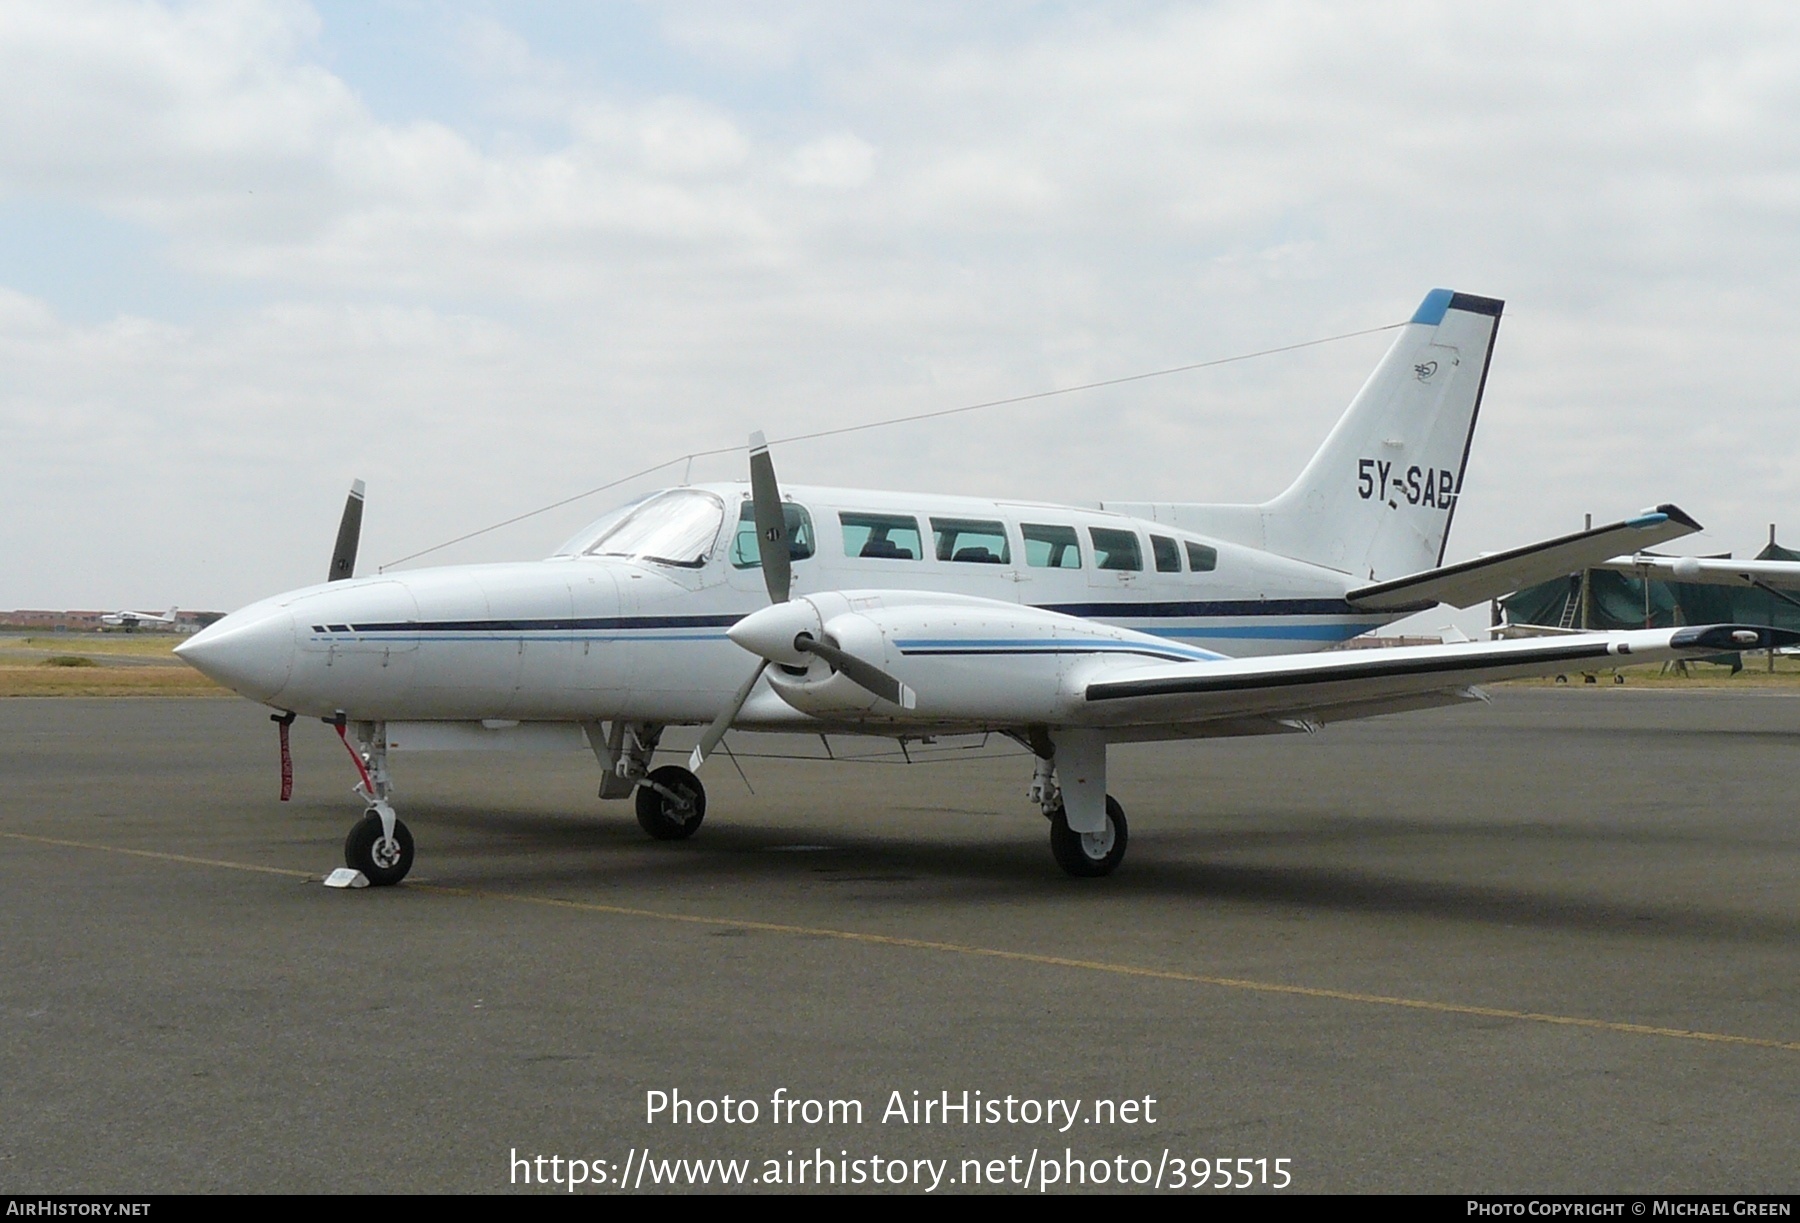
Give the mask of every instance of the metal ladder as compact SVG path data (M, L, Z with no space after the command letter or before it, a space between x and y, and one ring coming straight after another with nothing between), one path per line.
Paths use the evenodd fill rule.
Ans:
M1580 589L1576 586L1568 596L1560 620L1558 627L1565 630L1572 629L1578 616L1580 605Z

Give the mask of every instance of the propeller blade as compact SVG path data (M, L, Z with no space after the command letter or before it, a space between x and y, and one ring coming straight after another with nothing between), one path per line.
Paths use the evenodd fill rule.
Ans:
M365 483L357 478L353 483L344 508L331 561L328 583L353 577L359 544L364 505Z
M688 767L691 772L697 772L719 743L727 732L758 681L769 664L769 660L764 658L736 693L730 703L706 729L691 755Z
M916 693L909 687L875 666L833 645L803 634L795 639L794 645L797 650L817 655L867 691L882 699L906 709L916 708Z
M771 603L780 603L788 600L791 581L791 562L787 526L779 489L765 436L759 431L750 435L750 479L761 566Z

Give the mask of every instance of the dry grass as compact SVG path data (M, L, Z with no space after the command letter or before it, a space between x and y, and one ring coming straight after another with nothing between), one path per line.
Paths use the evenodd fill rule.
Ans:
M186 635L167 633L98 633L91 632L22 636L0 635L0 653L14 650L49 651L60 655L158 657L171 656L175 646L188 639Z
M87 697L154 696L187 697L236 695L187 666L169 667L136 666L128 667L47 667L40 664L0 666L0 697Z

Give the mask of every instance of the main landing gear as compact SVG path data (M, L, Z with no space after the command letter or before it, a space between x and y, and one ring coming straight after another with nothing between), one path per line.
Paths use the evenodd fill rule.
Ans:
M1128 827L1122 807L1112 796L1104 794L1105 776L1104 741L1090 732L1060 732L1055 739L1042 727L1031 727L1025 739L1036 757L1033 780L1027 794L1049 819L1052 856L1065 872L1079 879L1108 876L1124 858L1128 843ZM1083 816L1072 820L1065 801L1063 778L1054 760L1060 753L1067 768L1071 793ZM1103 796L1103 809L1094 810Z
M351 828L344 845L345 865L362 873L373 887L397 884L410 872L414 856L414 843L408 828L397 816L389 800L391 784L387 766L387 740L384 722L360 722L348 724L358 742L353 747L346 733L346 722L341 716L333 722L357 766L361 780L354 791L367 805L363 818Z
M616 721L610 724L588 723L583 728L603 772L599 793L600 799L620 799L634 795L637 820L644 831L654 839L668 841L687 839L700 828L706 809L705 787L689 769L675 765L649 768L664 727L657 725Z
M667 841L686 839L698 830L705 816L706 798L703 785L693 773L681 766L669 765L652 770L637 788L635 798L637 819L643 830L655 839Z
M1106 828L1096 833L1076 832L1069 827L1066 812L1059 806L1050 816L1051 826L1050 837L1052 853L1059 866L1069 875L1080 878L1100 877L1110 874L1124 858L1128 841L1128 827L1121 805L1109 794L1105 801Z

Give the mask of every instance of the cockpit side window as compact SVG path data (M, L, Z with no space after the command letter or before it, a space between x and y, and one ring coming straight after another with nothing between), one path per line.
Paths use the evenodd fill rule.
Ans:
M1022 523L1020 527L1024 542L1027 566L1061 569L1080 569L1082 565L1077 532L1073 527L1064 525Z
M856 512L844 512L839 515L843 533L844 552L847 557L910 560L922 559L921 536L917 520L912 516Z
M671 490L648 498L606 530L586 550L586 555L624 557L689 568L702 568L710 556L724 519L724 504L716 495L696 490Z
M753 569L761 567L759 541L754 520L754 504L746 499L742 504L737 530L730 551L731 564L738 569ZM792 502L783 502L783 511L789 542L790 558L795 561L811 558L816 552L813 522L809 513L804 507Z
M1010 564L1010 550L1004 524L998 521L932 518L931 523L935 538L936 558L941 561L972 563Z

